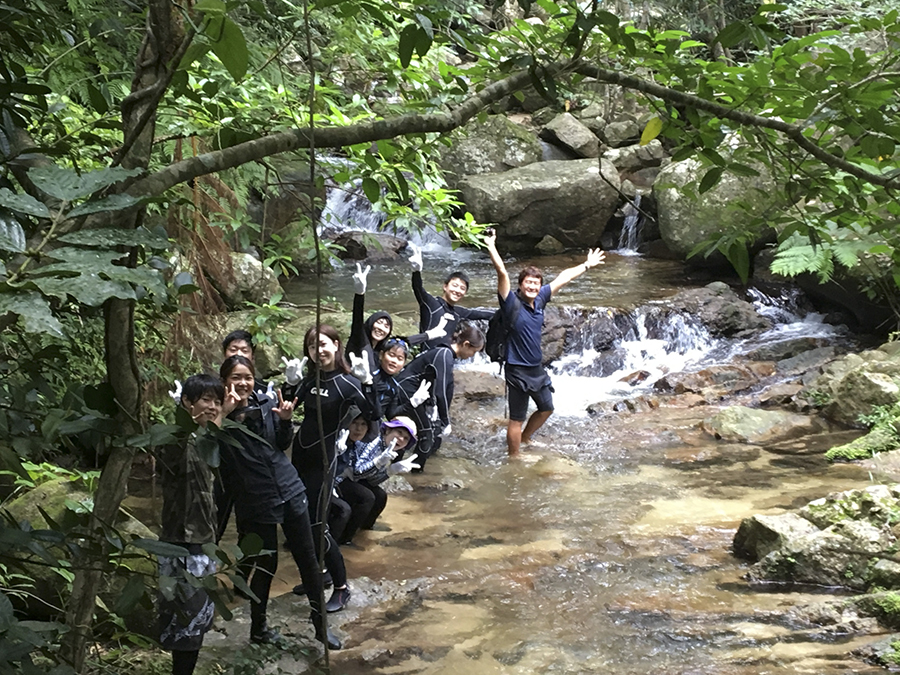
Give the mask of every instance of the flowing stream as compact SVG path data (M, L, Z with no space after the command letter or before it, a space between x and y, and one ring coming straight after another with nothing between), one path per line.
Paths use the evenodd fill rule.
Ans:
M640 414L587 415L587 404L640 393L662 373L725 363L759 345L789 337L810 336L829 342L846 341L848 336L799 309L791 298L755 297L759 308L780 323L752 341L715 340L684 316L670 322L663 338L648 339L645 316L678 290L707 281L689 278L680 264L609 254L606 265L578 278L554 302L595 312L626 310L634 328L618 344L623 366L607 377L586 376L596 356L589 348L567 354L554 365L556 411L522 462L505 458L505 402L454 402L453 433L423 474L409 476L413 491L392 494L382 520L391 530L362 532L357 546L344 549L354 595L348 608L332 617L348 648L331 656L337 673L643 673L732 675L806 673L821 674L880 672L850 655L852 648L873 638L845 639L799 625L789 612L793 605L825 599L832 590L750 586L742 577L748 565L730 554L731 541L741 518L757 513L778 513L834 491L866 486L870 477L859 466L826 464L821 452L839 439L827 433L771 448L714 441L697 427L717 406L662 407ZM438 248L426 256L426 284L436 295L447 271L464 267L473 278L466 306L495 306L494 274L484 254ZM368 310L385 308L398 315L417 316L404 260L375 267L369 277ZM349 271L329 277L326 293L348 305L352 292ZM540 259L548 277L581 260L579 255ZM638 368L653 374L635 389L618 380ZM280 590L288 591L296 575L286 559L279 571ZM287 288L288 299L309 299L311 288L298 283ZM286 617L302 611L304 600L284 595ZM460 368L489 371L496 366L476 361Z

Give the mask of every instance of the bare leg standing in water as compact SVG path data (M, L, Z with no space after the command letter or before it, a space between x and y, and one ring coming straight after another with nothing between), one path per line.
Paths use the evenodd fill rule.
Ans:
M498 298L503 315L510 327L505 358L505 369L509 399L510 418L507 430L508 456L518 457L522 441L528 443L553 412L552 384L542 362L541 337L544 319L543 310L554 294L565 285L592 267L604 262L604 253L598 249L590 250L584 263L564 270L550 284L544 285L542 271L534 266L527 267L518 274L518 287L514 292L504 263L496 248L496 234L490 230L485 242L498 277ZM535 402L537 410L528 420L523 432L521 425L525 422L529 398Z

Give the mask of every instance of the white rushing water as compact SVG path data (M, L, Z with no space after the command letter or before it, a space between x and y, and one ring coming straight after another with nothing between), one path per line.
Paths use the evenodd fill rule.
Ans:
M633 203L627 203L623 210L625 215L616 251L615 252L620 255L638 255L638 247L642 242L644 219L644 215L639 209L641 201L641 195L636 193Z

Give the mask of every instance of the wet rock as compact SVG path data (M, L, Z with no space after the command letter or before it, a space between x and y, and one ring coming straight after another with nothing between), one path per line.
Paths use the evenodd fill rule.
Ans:
M680 372L667 374L655 382L653 386L657 391L681 394L688 392L702 394L706 400L713 400L724 395L745 390L756 384L757 378L747 367L735 365L723 365L709 367L693 373Z
M650 377L650 373L644 370L640 370L629 374L619 379L620 382L623 382L633 386L643 382Z
M837 353L837 349L833 346L828 346L824 347L820 347L801 353L796 356L781 360L776 365L777 372L787 375L794 375L821 368L832 361L835 357Z
M666 154L659 140L655 139L646 145L637 144L618 148L614 147L603 153L603 157L613 163L615 167L621 171L634 172L647 167L659 167ZM653 184L651 180L648 185L642 187L648 187Z
M758 176L750 177L725 174L716 186L702 194L698 194L695 187L707 169L698 160L689 159L668 164L661 170L654 185L653 192L657 198L660 232L670 249L678 253L684 259L699 244L726 229L730 231L749 230L750 221L771 206L771 200L760 196L774 194L775 186L769 172L760 166L753 167L760 171ZM705 259L696 255L695 264L715 264L715 256Z
M531 114L531 123L538 126L543 126L550 123L553 119L559 115L559 111L551 107L547 106L540 109Z
M829 418L848 426L860 426L859 416L871 414L875 406L892 406L900 402L900 386L898 382L900 374L892 376L882 372L866 370L855 370L846 374L833 390L834 399L823 411Z
M547 235L535 246L537 251L544 255L552 255L562 253L565 249L562 243L554 237Z
M595 158L599 156L599 141L595 134L570 113L564 113L557 116L540 131L540 138L567 147L580 157L587 158Z
M900 658L900 650L897 649L897 643L900 638L900 633L880 640L872 644L861 647L853 651L853 654L867 661L891 670L895 669Z
M709 434L727 441L738 441L759 444L774 442L813 433L821 429L820 423L813 418L803 415L781 411L772 411L749 408L741 406L732 406L704 421L702 427Z
M616 148L635 143L640 139L641 129L635 121L629 120L610 122L603 129L603 138L611 147Z
M900 563L893 560L881 559L876 562L871 568L870 575L870 582L877 586L885 588L900 588Z
M444 172L450 187L454 189L464 177L482 174L499 173L540 161L541 157L541 148L537 137L531 131L501 115L491 115L482 123L476 119L470 122L461 129L451 134L451 146L441 151L439 163Z
M274 272L269 268L263 265L261 261L251 254L232 252L230 256L230 262L233 273L229 279L228 275L218 275L210 278L222 298L230 309L238 309L244 307L246 303L261 304L267 304L274 297L283 293L281 286Z
M794 357L804 352L823 346L824 340L820 338L810 337L800 337L787 340L784 340L760 347L747 353L746 357L750 359L764 361L780 361Z
M670 311L682 312L691 316L705 327L715 336L728 337L770 328L772 324L769 319L759 314L754 305L738 297L726 283L714 282L704 287L683 291L667 299L666 304Z
M869 519L882 524L889 522L892 513L900 504L900 486L875 485L859 490L854 490L837 493L810 502L799 510L799 515L822 529L847 520Z
M785 455L821 455L826 453L836 441L850 440L859 435L857 431L842 431L836 432L828 431L826 432L803 436L799 438L766 445L766 451L776 454Z
M790 403L799 392L803 389L803 385L798 383L781 383L768 387L761 392L757 398L758 403L762 406L784 406Z
M737 556L754 561L759 561L771 552L783 547L788 547L792 541L804 535L818 532L819 528L805 518L793 513L787 513L779 515L756 515L743 520L733 540L733 551Z
M763 379L771 376L775 373L776 369L775 363L770 361L763 361L761 362L755 362L747 364L747 368L759 379Z
M826 458L832 461L854 461L867 459L880 454L897 450L900 445L900 441L895 430L886 426L877 426L866 434L847 443L831 447L826 454Z
M406 251L407 243L404 239L385 233L377 233L365 231L350 231L340 233L334 240L335 244L341 246L345 249L337 253L338 258L345 260L366 260L374 262L398 259L402 251Z
M505 394L505 383L503 378L496 374L487 372L463 370L455 370L454 375L454 399L461 398L471 401L478 401L502 398Z
M585 159L581 160L540 162L498 174L487 174L466 177L459 184L464 204L479 222L497 222L498 246L505 251L530 251L548 233L566 246L582 248L595 245L618 204L619 175L612 164L605 160Z
M734 445L720 445L693 447L681 447L668 450L664 456L665 464L683 468L687 468L699 465L729 465L738 463L751 462L759 458L762 451L758 448L750 446L733 444Z

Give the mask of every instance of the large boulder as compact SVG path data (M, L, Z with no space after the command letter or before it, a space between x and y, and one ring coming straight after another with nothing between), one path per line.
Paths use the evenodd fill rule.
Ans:
M716 186L700 195L696 189L707 168L696 160L688 159L671 163L660 171L653 188L658 206L658 217L661 236L670 249L684 258L700 243L724 232L748 228L751 221L772 205L771 195L774 191L774 184L769 174L762 169L757 177L735 176L726 172Z
M94 498L80 482L66 479L58 479L43 483L6 504L3 510L17 523L27 522L34 530L45 530L51 527L45 518L44 513L57 523L65 523L74 516L71 509L89 509ZM54 568L45 564L43 559L35 555L32 559L26 556L24 566L28 575L34 579L34 585L26 599L28 613L31 618L42 619L54 618L53 608L65 605L65 597L69 591ZM128 542L135 537L156 540L156 535L147 527L124 510L120 510L113 526ZM114 607L127 582L127 577L109 572L104 575L98 596L108 608ZM147 634L155 629L155 613L147 606L139 604L131 615L125 618L129 629ZM136 574L142 575L148 588L155 588L156 562L150 555L128 558L127 567ZM49 545L50 554L68 560L68 554Z
M638 144L609 149L603 153L603 157L611 162L619 171L635 172L647 167L659 167L666 154L659 140L655 139L644 145Z
M397 259L407 247L407 242L403 239L387 233L362 231L348 231L340 233L333 241L344 249L336 254L341 260L367 260L373 262L377 262Z
M507 251L529 252L548 233L567 247L585 248L596 245L617 205L620 180L615 167L607 160L583 159L584 160L540 162L503 173L467 177L459 183L465 206L479 222L498 223L498 246Z
M595 134L570 113L563 113L555 118L541 130L540 137L545 140L571 149L575 154L583 158L596 158L599 154L599 141Z
M733 548L735 555L755 562L761 559L773 551L785 546L789 546L791 542L799 537L818 531L817 527L808 520L794 513L775 515L757 515L746 518L742 521L733 541Z
M671 324L670 317L672 313L691 317L692 321L703 325L713 336L720 337L740 336L768 329L772 324L771 320L760 314L752 303L742 299L724 282L713 282L704 287L685 290L667 299L664 307L655 308L647 318L649 337L654 338L667 337L659 331L665 331Z
M828 418L848 426L861 426L859 415L871 415L876 406L892 406L900 402L900 343L888 342L876 349L863 351L857 354L848 354L828 363L817 377L810 380L802 396L816 405L823 407L822 411Z
M604 139L610 147L616 148L634 143L639 139L641 133L641 128L638 123L632 120L613 121L603 127L602 132Z
M267 304L274 296L283 294L282 288L273 270L262 264L260 260L251 254L238 252L231 252L230 257L231 276L223 275L212 279L216 284L216 289L224 300L229 309L240 309L248 303L259 304Z
M776 442L807 435L821 430L821 426L815 418L785 411L763 410L739 406L732 406L721 411L703 422L703 428L707 433L724 440L760 444Z
M439 163L444 172L449 186L455 189L459 180L466 176L490 173L499 173L540 161L542 154L540 142L533 132L510 120L505 115L491 115L483 122L473 121L450 135L451 146L441 151Z

